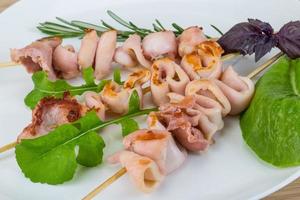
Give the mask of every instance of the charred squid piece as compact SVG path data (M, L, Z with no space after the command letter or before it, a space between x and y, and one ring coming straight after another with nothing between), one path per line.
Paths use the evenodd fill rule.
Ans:
M126 68L127 69L132 70L132 69L136 70L135 69L138 64L135 58L131 57L131 55L121 47L117 47L117 48L114 55L114 61L119 64Z
M41 100L35 108L32 113L32 121L22 132L18 137L19 143L21 139L30 139L45 135L59 126L65 124L73 122L77 120L81 117L86 113L87 109L86 107L77 102L77 100L72 98L66 93L63 99L57 99L53 97L48 97Z
M154 130L166 130L166 128L159 120L156 114L156 112L151 112L148 114L147 121L147 125L149 129Z
M231 110L229 113L230 115L234 115L238 114L248 107L254 93L255 89L254 83L248 77L244 77L240 76L235 72L231 66L229 66L223 73L221 78L219 82L219 80L215 80L216 83L225 95L229 101L231 105Z
M150 60L154 60L158 58L165 57L169 57L173 59L175 59L177 54L177 43L175 34L171 31L161 31L163 32L159 32L151 33L146 36L145 37L142 42L142 48L144 52L145 57Z
M196 80L192 81L188 84L187 85L185 91L185 95L189 96L193 96L197 99L197 103L204 107L209 107L220 108L223 116L225 116L230 112L231 108L230 102L229 102L227 98L223 93L222 91L213 80L207 79L202 79L200 80Z
M176 62L168 58L161 58L163 59L156 60L153 64L151 68L152 72L151 79L150 84L151 82L151 88L152 96L153 100L156 105L161 105L167 103L169 100L166 93L173 92L180 94L184 94L184 91L186 86L190 80L186 73L182 70L180 66L175 63Z
M220 76L222 72L222 67L221 56L223 52L223 50L220 45L216 42L212 41L205 41L196 46L196 50L193 52L184 56L181 61L181 65L185 71L189 76L191 80L197 80L201 78L214 78L218 79Z
M171 133L166 130L155 130L141 129L130 134L124 138L123 142L125 149L136 153L142 156L145 156L153 160L158 166L160 170L163 175L167 175L181 166L184 162L188 153L180 146L175 142L173 138Z
M95 60L96 52L98 44L98 40L99 40L97 33L95 30L88 30L82 40L78 55L78 63L80 67L80 70L93 66Z
M207 39L202 30L202 27L193 26L184 30L178 38L178 52L181 57L182 57L187 54L189 54L195 51L197 45L207 40Z
M120 64L129 69L133 68L136 66L133 64L137 64L141 66L146 68L150 68L151 64L151 62L146 59L143 54L143 51L141 45L141 38L138 34L133 34L128 37L128 38L124 43L122 47L118 48L115 55L114 56L114 61Z
M106 108L101 99L100 95L95 92L94 92L89 91L84 93L85 105L86 103L87 108L92 109L94 109L96 112L98 117L103 121L105 121L105 114Z
M111 81L105 85L101 93L100 92L101 99L107 106L112 112L119 114L124 114L128 112L128 105L130 98L131 94L136 90L138 94L140 99L140 105L142 108L142 101L143 97L142 93L142 89L140 85L138 85L132 88L125 88L117 83L113 81Z
M217 131L217 127L213 123L209 121L205 114L200 111L193 109L196 104L195 99L190 95L177 103L169 103L159 107L159 111L155 113L162 124L166 125L168 131L172 132L173 135L180 144L185 148L190 151L197 152L201 151L205 151L209 146L211 142L210 138L205 137L212 135Z
M64 79L70 79L76 77L80 74L78 63L77 53L75 51L72 45L64 46L64 47L60 45L56 47L53 53L53 65L56 71L59 72Z
M25 47L21 49L11 49L11 58L14 62L22 64L26 69L28 73L33 73L41 70L45 71L48 75L49 79L54 80L56 79L56 75L54 70L52 67L52 55L55 48L60 45L62 41L61 38L57 37L47 37L49 38L44 38L36 41Z
M142 85L150 80L151 74L150 70L143 68L145 69L140 69L132 73L128 76L127 81L124 82L124 88L127 89L131 89L137 86L142 86Z
M95 63L95 75L96 79L100 80L111 72L113 57L115 52L117 40L117 31L113 30L102 33L99 40L96 54Z
M202 106L201 101L198 101L197 96L193 96L195 103L192 108L188 108L187 107L186 112L191 115L198 115L202 118L201 123L205 123L209 126L211 127L211 131L207 131L206 130L205 135L208 140L212 139L212 137L216 131L221 130L224 126L224 122L222 116L222 110L220 106L215 107L213 106L214 104L210 105L210 104L203 105ZM188 96L185 97L185 96L174 93L169 93L168 96L170 99L170 103L180 104L181 103L190 98L192 97ZM205 116L202 115L204 114Z
M160 184L163 180L164 179L164 175L160 172L158 165L151 159L145 156L142 156L136 153L129 151L122 151L118 153L109 158L109 162L113 164L119 163L124 167L125 167L130 179L136 187L140 190L144 192L149 193L155 190Z

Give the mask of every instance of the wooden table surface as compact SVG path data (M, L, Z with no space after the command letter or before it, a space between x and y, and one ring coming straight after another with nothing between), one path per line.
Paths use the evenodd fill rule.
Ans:
M282 189L263 199L266 200L299 200L300 198L300 178L298 179ZM18 0L0 0L0 12L2 11Z

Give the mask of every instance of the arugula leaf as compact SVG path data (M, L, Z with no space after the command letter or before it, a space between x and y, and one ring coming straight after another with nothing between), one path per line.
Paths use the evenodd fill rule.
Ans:
M121 121L120 124L122 128L122 136L124 137L135 131L139 129L139 125L138 124L135 120L131 119L128 119Z
M93 111L87 114L77 121L71 124L66 124L58 127L46 135L40 137L35 139L22 140L16 147L16 159L18 164L25 176L33 182L48 183L53 185L62 183L69 180L73 177L77 167L77 163L89 167L95 166L102 162L103 150L105 145L103 139L95 132L109 125L128 122L132 118L137 116L144 115L156 110L158 108L153 108L151 109L139 110L136 112L125 115L119 118L104 122L100 121L95 112ZM135 129L137 124L133 125L132 121L124 127L124 134ZM79 146L79 152L77 156L75 155L75 146Z
M76 161L82 165L90 167L91 166L95 166L102 162L103 149L105 146L103 139L92 128L103 124L97 116L95 112L90 112L81 119L71 124L66 124L58 127L47 135L34 139L26 140L22 140L21 143L16 146L16 158L19 165L26 177L30 178L34 182L38 182L52 184L59 184L71 179L73 176L77 167ZM79 148L79 153L76 159L75 148L78 144Z
M94 68L90 67L88 68L83 70L83 77L86 83L80 86L73 86L69 84L64 80L62 80L50 81L46 73L42 71L37 72L33 74L32 78L34 85L34 89L25 97L24 101L26 105L32 109L33 109L40 100L45 97L53 96L58 98L62 98L64 93L68 91L72 96L76 95L80 95L84 93L85 91L89 91L100 92L108 81L109 80L103 80L98 84L97 85L94 81L93 69Z
M140 110L140 101L139 96L136 90L134 90L131 95L130 97L129 104L128 114L130 114L136 112Z
M116 68L114 71L113 76L113 80L120 85L122 84L121 77L121 72L119 68Z

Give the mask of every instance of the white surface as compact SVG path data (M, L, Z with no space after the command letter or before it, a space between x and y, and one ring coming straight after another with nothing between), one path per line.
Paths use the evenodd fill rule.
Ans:
M228 1L202 0L167 1L109 0L96 1L92 0L77 1L71 0L22 0L0 15L1 34L0 41L0 61L7 61L9 57L9 48L16 47L21 47L42 36L35 28L38 23L47 20L52 20L57 16L73 19L85 20L97 23L102 19L113 22L105 13L108 8L123 17L129 19L140 25L149 27L155 18L159 18L164 25L173 22L186 26L199 24L203 26L206 33L217 36L217 34L208 24L213 24L225 31L236 23L245 20L250 17L268 21L277 29L286 22L299 19L300 2L296 0L282 1L264 1L258 0L244 1L226 0ZM129 181L126 175L100 194L96 199L174 199L257 199L267 195L282 187L298 177L300 173L299 168L277 169L258 160L242 140L238 118L226 118L225 127L216 138L216 142L207 152L200 155L190 155L182 167L167 177L165 181L157 191L147 195L137 191ZM44 184L34 184L23 176L15 160L13 150L0 155L0 199L81 199L84 195L115 172L120 167L103 164L93 168L87 168L79 167L73 180L62 185L52 186ZM32 88L30 77L23 68L15 67L0 70L0 146L15 140L16 136L29 122L31 118L31 111L24 106L23 99ZM118 127L110 127L103 132L106 143L105 157L121 147L120 131ZM250 72L254 67L253 59L246 58L237 60L235 68L244 75ZM78 44L78 40L66 40L69 42ZM141 117L139 121L144 121L146 117ZM267 56L261 62L268 58Z

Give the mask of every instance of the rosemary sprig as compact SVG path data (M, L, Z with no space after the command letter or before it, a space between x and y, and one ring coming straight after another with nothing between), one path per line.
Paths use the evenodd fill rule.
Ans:
M77 37L81 38L84 36L86 29L93 29L97 31L100 36L104 31L113 30L117 30L118 34L117 41L121 42L125 41L131 34L138 34L143 38L147 35L154 32L158 32L167 30L157 18L152 25L154 29L149 29L137 26L136 24L130 21L126 21L108 9L107 13L110 17L125 28L125 30L118 30L111 25L101 19L101 24L98 25L82 21L74 20L68 21L59 17L55 17L58 22L51 22L47 21L43 23L40 23L37 27L40 31L48 35L53 36L59 36L64 38ZM184 28L180 26L176 23L172 23L173 31L176 36L179 36L184 30ZM211 25L214 29L218 31L221 35L223 34L215 25ZM210 38L209 36L206 37Z
M113 30L117 30L118 32L118 41L121 42L127 39L130 35L135 33L139 35L143 38L150 33L162 31L165 31L166 29L157 18L153 24L153 30L137 26L136 24L130 21L126 21L108 9L107 13L110 17L123 26L128 30L118 30L111 25L106 22L102 20L100 25L98 25L82 21L75 20L69 21L59 17L55 17L58 22L52 22L48 21L41 23L37 27L37 29L46 34L52 36L59 36L64 38L77 37L83 37L87 29L93 29L97 31L100 36L104 31ZM184 29L178 25L173 22L172 26L176 29L172 31L174 32L176 36L180 35Z

